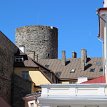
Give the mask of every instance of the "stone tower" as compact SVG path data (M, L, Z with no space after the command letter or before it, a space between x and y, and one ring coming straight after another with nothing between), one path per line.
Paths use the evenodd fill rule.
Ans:
M20 49L24 49L22 50L31 57L36 60L39 59L54 59L58 58L58 29L54 27L46 26L24 26L26 27L21 27L16 29L16 44Z

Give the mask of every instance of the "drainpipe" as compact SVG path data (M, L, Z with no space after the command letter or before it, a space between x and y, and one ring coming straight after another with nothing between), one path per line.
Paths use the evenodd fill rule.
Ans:
M105 64L104 69L105 67L104 71L105 69L105 74L106 84L107 82L107 23L105 21L104 28L104 66Z
M104 70L106 83L107 85L107 13L103 13L104 17L104 21L105 19L104 24ZM104 0L104 4L103 7L106 8L107 8L107 0Z
M107 85L107 0L104 0L104 3L103 8L99 8L97 12L98 12L99 20L100 18L99 23L99 29L100 27L99 31L100 29L99 35L100 33L99 38L103 40L104 50L103 48L104 56L103 58L105 59L103 60L104 66L104 72L106 83Z

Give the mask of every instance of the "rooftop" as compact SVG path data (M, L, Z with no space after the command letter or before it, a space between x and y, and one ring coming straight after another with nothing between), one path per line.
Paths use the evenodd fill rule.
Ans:
M59 77L61 80L62 78L65 79L63 78L67 79L65 78L70 79L77 79L79 77L88 77L90 79L98 77L103 75L103 68L102 70L103 65L102 62L103 64L102 58L86 58L88 59L86 65L85 64L85 68L83 71L81 68L81 59L79 58L70 58L72 59L67 59L67 64L65 65L66 66L62 65L61 60L57 59L40 59L39 62L41 64L49 69L55 73L57 77Z

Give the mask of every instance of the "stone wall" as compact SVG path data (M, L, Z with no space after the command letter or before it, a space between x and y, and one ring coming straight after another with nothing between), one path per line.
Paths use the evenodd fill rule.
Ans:
M31 93L33 91L31 90L32 88L33 83L27 80L25 80L17 75L14 74L13 76L12 85L12 107L25 107L24 103L25 103L23 99L23 97L27 96L26 95Z
M9 103L11 103L11 78L13 71L14 58L14 54L18 51L18 48L4 35L1 31L0 33L0 97L1 95L3 99Z
M54 27L46 26L24 26L26 27L21 27L16 29L16 44L18 47L23 46L25 47L25 53L26 53L31 56L33 57L31 58L35 58L35 61L37 57L36 57L38 54L38 58L41 59L57 59L58 57L58 29Z

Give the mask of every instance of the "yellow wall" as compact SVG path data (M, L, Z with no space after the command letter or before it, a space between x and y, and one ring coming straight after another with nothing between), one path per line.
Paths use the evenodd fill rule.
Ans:
M62 84L69 84L69 82L67 80L66 82L62 82Z
M43 74L39 71L29 71L29 74L33 82L37 85L46 84L50 84L50 83Z
M15 74L20 75L18 76L22 77L22 71L28 71L29 73L29 80L30 80L36 84L34 85L38 85L36 86L46 84L51 84L47 78L36 68L23 68L19 67L21 68L15 68L14 70Z
M105 89L105 93L107 96L107 86Z

